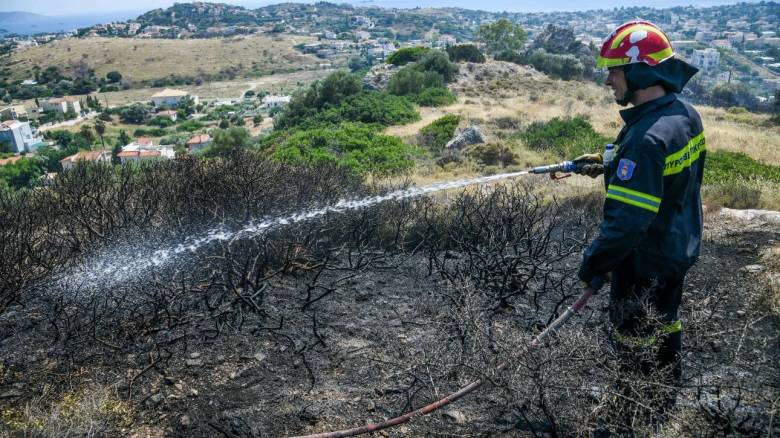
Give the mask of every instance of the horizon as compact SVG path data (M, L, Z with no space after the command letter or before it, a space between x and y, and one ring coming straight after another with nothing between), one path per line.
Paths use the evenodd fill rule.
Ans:
M541 7L539 2L508 2L497 0L492 0L473 5L471 1L463 0L347 0L331 2L336 3L347 3L354 6L411 9L418 7L430 7L437 8L454 7L492 12L525 12L529 13L552 12L572 12L615 8L620 7L648 7L660 9L682 6L709 7L735 4L743 2L750 3L757 3L761 0L658 0L654 1L640 0L624 0L618 4L611 0L592 0L584 9L580 0L553 0L543 3ZM59 17L74 17L112 15L125 15L129 19L150 10L169 7L176 3L192 3L191 1L179 2L172 0L137 0L130 9L124 6L117 7L116 2L103 0L75 0L65 4L58 0L39 0L31 9L29 0L11 0L0 6L0 13L19 12L36 14L54 18ZM250 9L282 3L315 3L315 1L303 0L272 1L260 0L242 0L234 1L226 0L207 3L225 3Z

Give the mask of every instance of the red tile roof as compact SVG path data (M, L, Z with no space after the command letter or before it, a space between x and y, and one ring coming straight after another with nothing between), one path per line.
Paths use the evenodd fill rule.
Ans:
M211 141L211 137L207 134L200 134L193 137L189 140L188 140L186 144L189 145L199 144L206 143L210 141Z
M14 163L20 160L25 157L21 155L15 155L17 156L13 156L6 158L0 159L0 166Z
M145 150L139 151L124 151L117 154L117 157L122 158L144 158L157 157L161 156L161 152L156 150L151 151Z
M61 160L60 159L60 163L82 161L97 161L100 157L107 153L101 150L97 150L95 151L80 151L73 155L67 157Z

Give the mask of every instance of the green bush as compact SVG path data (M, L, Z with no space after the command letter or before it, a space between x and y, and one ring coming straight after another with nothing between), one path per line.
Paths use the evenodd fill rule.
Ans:
M411 47L409 48L402 48L389 55L386 61L387 64L392 64L398 66L403 66L411 62L416 62L426 53L431 49L424 47Z
M456 129L461 120L461 116L452 114L448 114L434 121L421 129L418 137L418 141L420 145L425 147L434 152L439 152L453 137Z
M738 209L749 209L761 207L761 189L745 181L737 181L727 184L720 184L705 186L703 189L703 197L709 205L713 205Z
M407 144L397 137L378 134L373 127L362 124L346 122L338 125L295 131L290 133L278 134L271 140L274 144L270 145L273 158L287 163L296 164L311 163L315 164L334 163L348 168L358 174L391 175L405 172L413 167L415 156L420 155L421 151L413 146Z
M146 136L157 137L161 137L167 135L169 132L162 128L148 128L150 129L139 128L134 131L133 135L136 137Z
M275 119L275 127L280 129L292 127L315 115L322 110L330 107L337 106L344 100L349 97L360 93L362 89L362 81L359 76L340 71L331 74L324 79L314 83L306 89L294 94L290 102Z
M776 183L780 183L780 166L771 165L763 163L752 158L741 152L717 151L707 153L705 162L704 181L705 184L728 184L738 181L761 180Z
M188 120L179 124L175 129L179 132L192 132L203 128L203 124L196 120Z
M451 62L447 52L439 50L431 50L423 55L415 67L427 72L435 72L442 76L445 82L449 82L453 81L458 70L458 65Z
M465 62L484 63L486 59L476 46L472 44L466 44L462 45L456 45L448 47L446 50L452 62Z
M446 88L440 87L433 88L426 88L415 97L414 98L415 102L424 107L437 107L450 105L456 102L456 96Z
M549 152L557 157L565 159L571 159L582 154L601 150L605 144L612 140L607 137L603 136L595 131L586 117L578 115L572 118L560 118L556 117L544 122L539 121L532 123L523 131L519 135L529 149Z
M326 110L313 119L315 125L324 123L337 124L343 122L358 122L366 124L376 124L384 126L409 123L420 119L419 114L410 99L379 92L365 92L348 98L338 106Z
M172 126L176 124L177 123L170 119L172 118L166 117L156 117L154 118L148 122L149 125L154 126L161 128L164 128Z
M413 67L409 66L401 69L390 79L386 88L387 92L394 95L399 96L417 95L427 88L442 88L444 85L444 79L439 73L433 72L425 72Z
M481 144L470 147L466 153L469 157L476 159L485 165L492 166L498 165L505 166L513 164L516 162L516 158L513 152L505 146L494 144Z

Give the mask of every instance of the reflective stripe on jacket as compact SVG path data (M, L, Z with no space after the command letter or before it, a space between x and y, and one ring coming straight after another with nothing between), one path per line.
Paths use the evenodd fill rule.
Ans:
M703 222L700 192L706 152L706 145L700 116L692 106L670 93L660 98L620 112L625 124L616 141L618 149L614 158L605 168L605 182L607 194L604 206L604 217L599 229L599 234L586 251L579 272L579 278L588 283L596 276L611 272L623 260L632 256L634 270L647 278L675 278L683 275L695 262L699 254Z

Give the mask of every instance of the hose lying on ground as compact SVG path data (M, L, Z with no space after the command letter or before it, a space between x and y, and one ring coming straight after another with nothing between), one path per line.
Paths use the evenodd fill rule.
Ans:
M439 400L421 408L382 422L344 430L301 436L291 438L334 438L354 436L381 430L402 424L411 420L416 417L428 414L472 392L484 384L486 380L480 379L468 384L457 391ZM581 296L561 315L555 320L531 342L530 346L538 346L546 338L553 334L589 301L593 293L592 288L586 288ZM508 364L504 363L496 368L503 369Z

